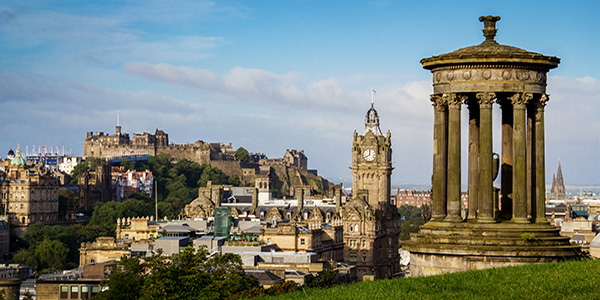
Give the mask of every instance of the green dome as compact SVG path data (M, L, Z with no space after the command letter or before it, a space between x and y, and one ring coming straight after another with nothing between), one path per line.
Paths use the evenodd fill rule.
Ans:
M26 165L26 161L25 160L22 156L21 154L20 145L18 145L18 147L16 155L11 161L10 164L13 165L18 165L16 166L22 165Z

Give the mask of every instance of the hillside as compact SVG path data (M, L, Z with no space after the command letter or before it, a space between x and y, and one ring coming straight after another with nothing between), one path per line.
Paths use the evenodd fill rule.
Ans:
M542 299L600 299L600 260L589 260L549 264L542 264L475 271L420 278L401 278L371 282L364 282L346 286L340 286L328 289L320 289L301 291L276 297L269 297L260 299L392 299Z

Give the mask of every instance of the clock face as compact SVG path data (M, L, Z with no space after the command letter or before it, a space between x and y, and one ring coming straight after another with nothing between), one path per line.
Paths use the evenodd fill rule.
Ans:
M375 159L376 155L375 151L371 149L368 149L363 152L363 156L366 161L373 161Z

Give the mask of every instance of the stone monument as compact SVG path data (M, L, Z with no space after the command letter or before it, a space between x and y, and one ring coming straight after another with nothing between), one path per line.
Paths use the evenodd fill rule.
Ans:
M402 245L411 253L411 271L414 276L419 276L531 263L560 261L574 256L579 247L570 245L568 239L559 235L559 230L547 222L545 214L544 109L549 97L546 93L546 73L560 64L560 59L500 44L495 41L497 16L483 16L478 19L485 24L483 32L486 39L483 43L444 54L421 59L422 66L433 73L433 92L431 99L434 109L434 135L432 193L432 219ZM468 218L461 217L461 108L464 103L468 109ZM495 172L492 133L492 110L495 102L501 108L501 189L494 188Z

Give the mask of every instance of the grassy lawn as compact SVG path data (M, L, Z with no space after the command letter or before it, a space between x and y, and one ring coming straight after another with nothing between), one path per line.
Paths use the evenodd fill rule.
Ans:
M389 280L380 280L373 282L365 282L344 286L339 286L328 289L320 289L301 291L276 297L270 297L261 299L437 299L585 299L600 299L600 260L589 260L548 264L541 264L466 272L419 278L400 278Z

